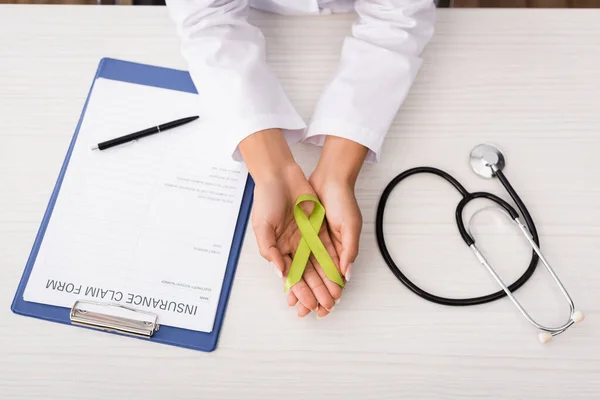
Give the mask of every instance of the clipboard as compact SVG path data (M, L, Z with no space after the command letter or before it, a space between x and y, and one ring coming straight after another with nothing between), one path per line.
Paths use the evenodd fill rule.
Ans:
M238 216L217 308L213 329L210 333L166 326L160 326L160 322L154 314L115 304L84 301L76 301L72 308L60 307L24 301L23 295L31 273L64 178L75 143L97 78L102 78L198 94L188 71L178 70L108 58L103 58L100 62L82 111L81 115L44 215L11 307L12 311L17 314L59 323L106 331L116 334L134 337L154 342L207 352L215 350L222 325L252 205L254 184L252 178L248 175Z

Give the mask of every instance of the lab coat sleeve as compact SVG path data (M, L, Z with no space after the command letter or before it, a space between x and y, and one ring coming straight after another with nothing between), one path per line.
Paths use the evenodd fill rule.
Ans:
M358 17L352 28L352 34L343 42L339 66L319 99L313 117L302 141L322 146L327 135L332 135L347 138L363 145L369 149L366 162L379 162L382 145L387 132L401 105L405 99L422 63L421 53L433 35L436 9L432 0L356 0L355 7Z
M199 115L209 128L217 144L214 151L224 151L238 161L243 160L237 146L244 138L258 131L271 128L281 128L289 144L302 140L306 125L293 107L266 61L265 39L260 30L248 22L248 0L167 0L167 6L180 38L182 53L187 62L191 77L199 94Z

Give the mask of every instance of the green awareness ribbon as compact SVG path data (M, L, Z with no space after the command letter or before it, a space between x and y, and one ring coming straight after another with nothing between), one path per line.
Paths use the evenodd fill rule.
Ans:
M342 287L344 287L344 282L328 252L319 238L318 234L325 217L325 209L316 197L309 195L301 195L296 201L294 208L294 217L302 236L297 248L286 280L285 287L286 292L295 284L299 282L302 277L311 252L312 252L328 278ZM309 218L299 205L306 201L311 201L316 204Z

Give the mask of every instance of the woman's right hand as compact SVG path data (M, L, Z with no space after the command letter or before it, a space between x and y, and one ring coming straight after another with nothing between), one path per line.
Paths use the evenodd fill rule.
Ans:
M295 201L301 194L317 195L301 169L296 163L281 131L276 129L256 133L241 141L239 148L255 183L252 225L261 255L270 262L279 277L285 281L292 259L301 237L293 215ZM341 296L343 290L336 283L329 280L319 265L315 265L308 261L302 280L291 288L288 298L289 305L293 306L296 299L300 302L297 313L301 318L315 310L320 318L327 315ZM318 235L339 270L339 259L324 222ZM312 210L312 205L303 203L301 206L308 216Z

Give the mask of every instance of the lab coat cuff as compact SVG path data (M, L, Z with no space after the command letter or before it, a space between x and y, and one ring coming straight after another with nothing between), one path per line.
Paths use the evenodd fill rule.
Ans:
M355 142L364 146L369 149L365 161L367 163L378 163L380 159L380 155L384 137L386 132L380 132L373 129L340 119L328 118L319 118L311 121L302 142L312 144L318 146L323 146L327 136L334 136L344 138Z
M300 141L306 129L306 125L303 119L296 113L278 115L272 114L257 115L250 119L238 121L234 124L229 123L227 127L223 127L219 128L221 132L227 132L228 134L224 135L224 140L229 141L225 145L225 149L231 149L230 153L234 161L243 162L243 158L239 148L239 143L249 136L257 132L268 129L281 129L287 142L290 146Z

